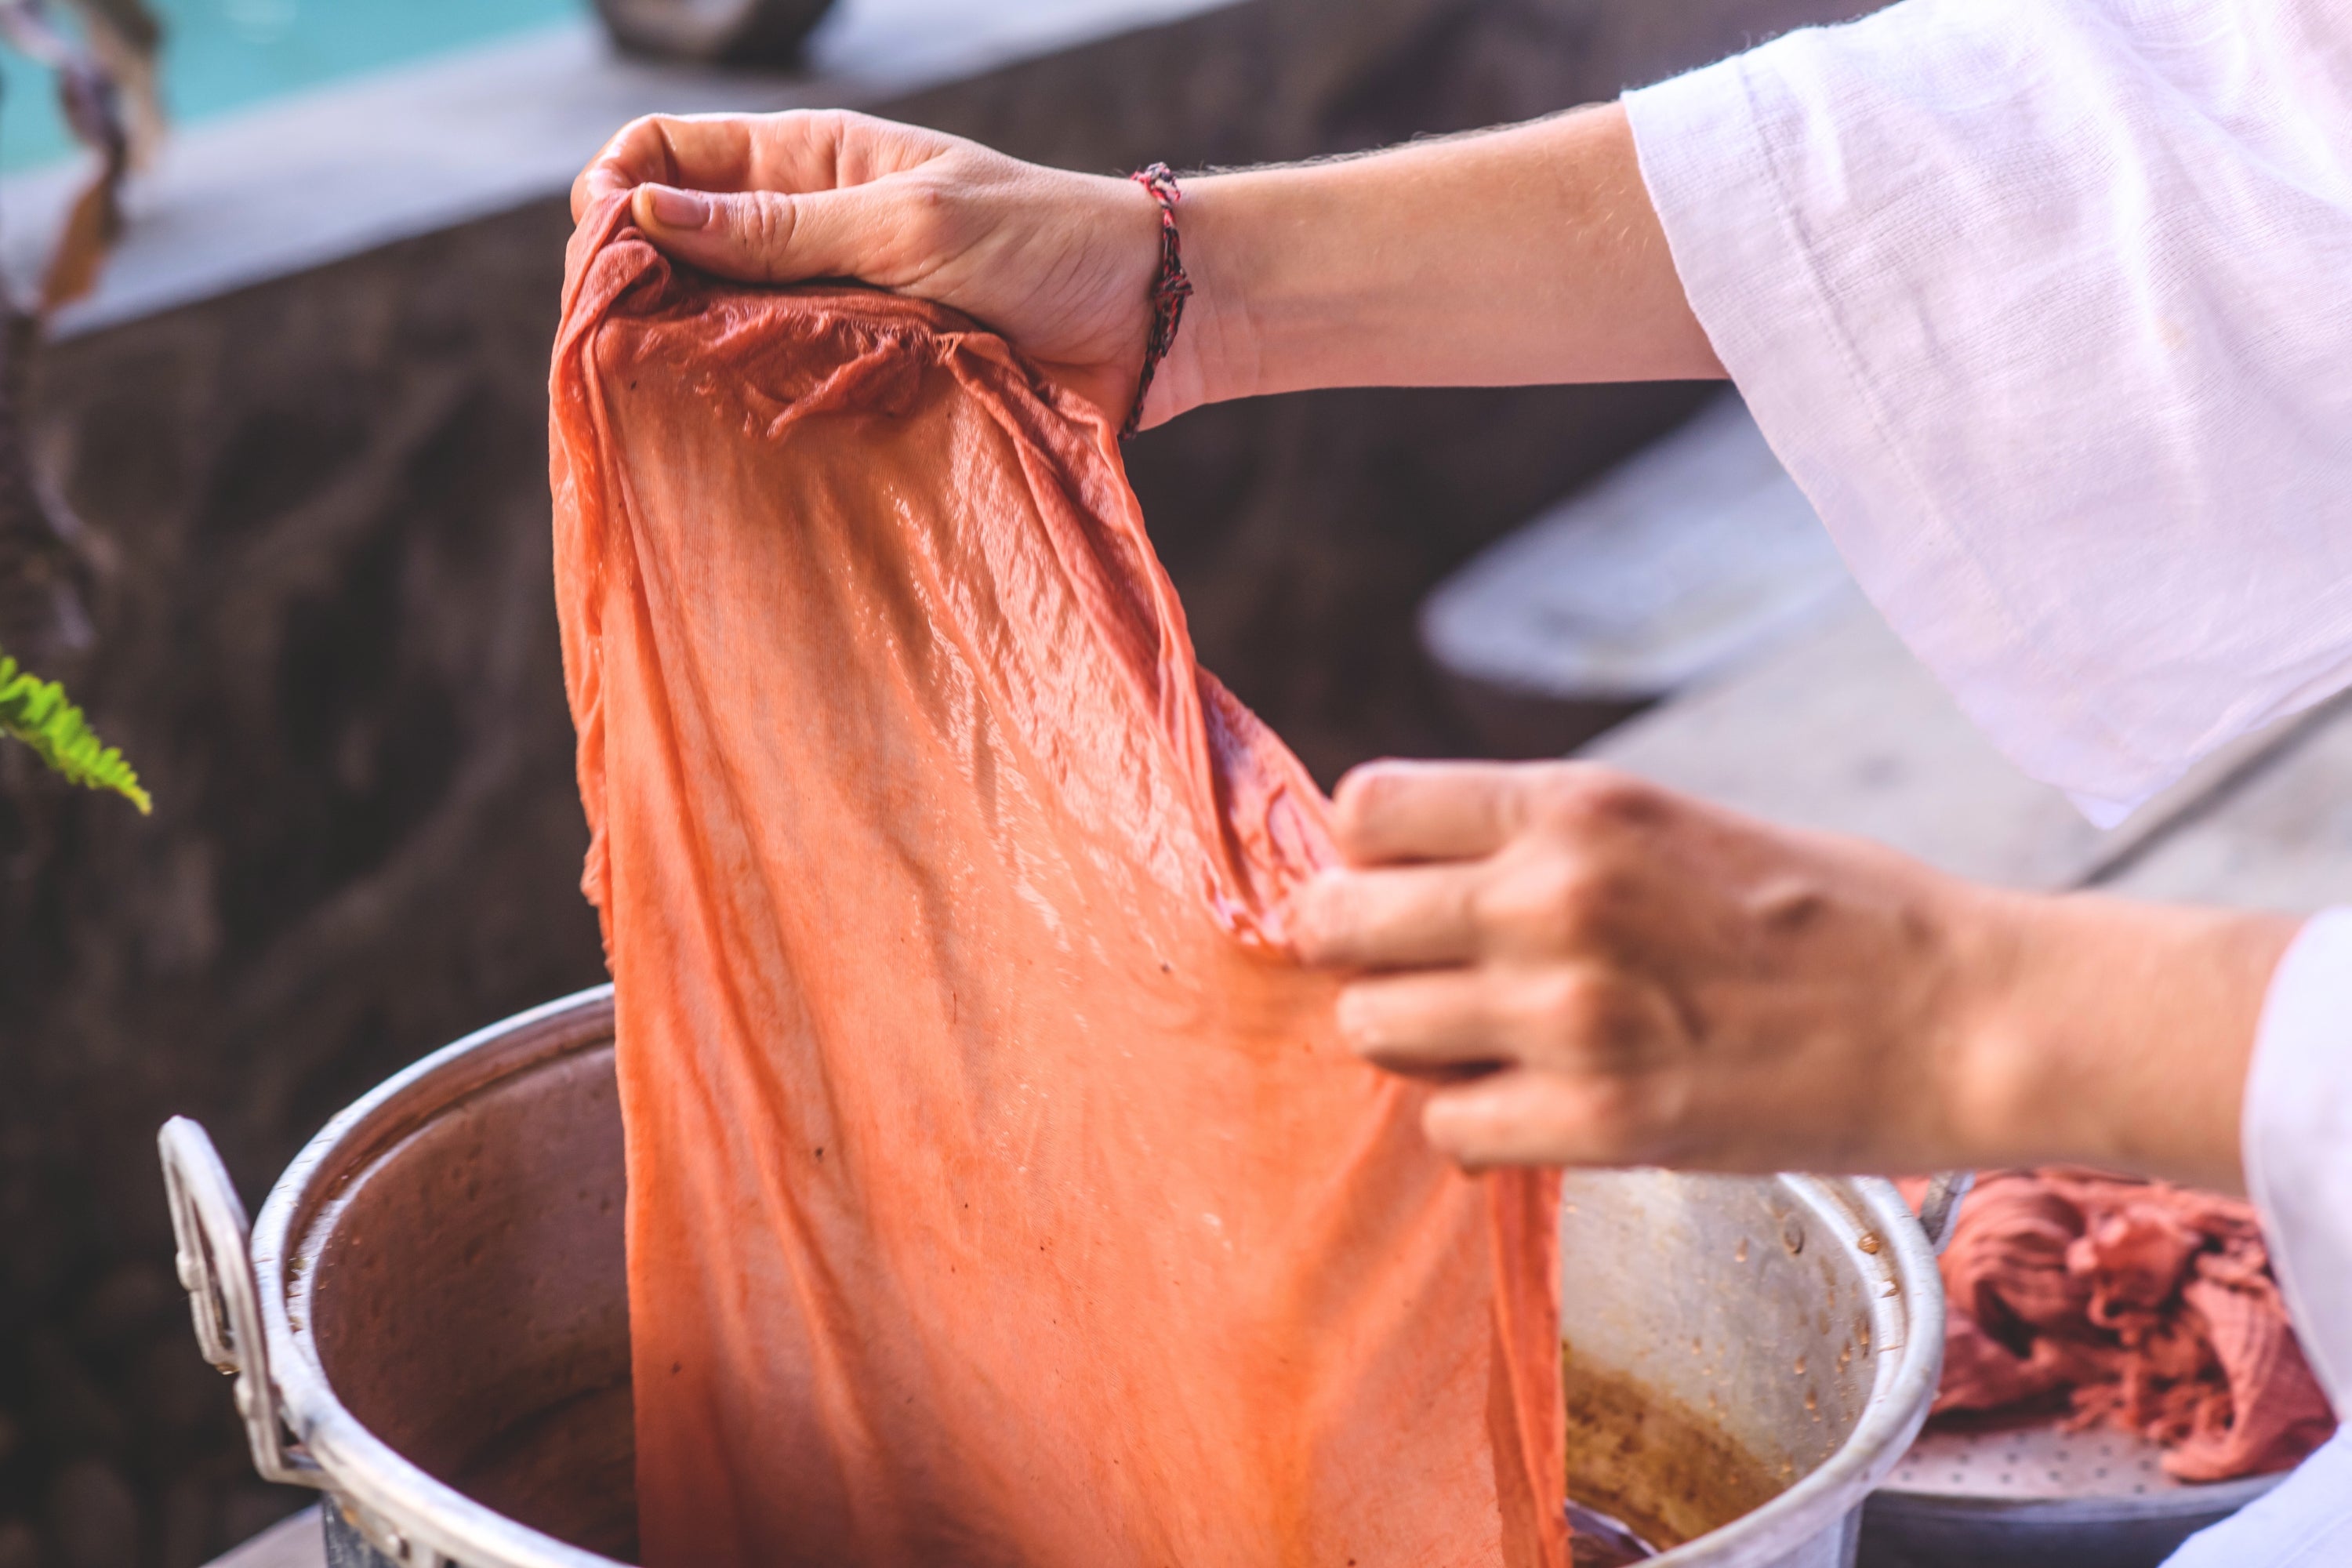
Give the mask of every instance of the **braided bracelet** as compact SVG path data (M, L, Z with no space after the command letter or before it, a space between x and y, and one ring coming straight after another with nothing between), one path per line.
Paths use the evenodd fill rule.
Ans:
M1160 208L1161 246L1160 266L1150 291L1151 321L1134 403L1119 432L1121 440L1134 436L1139 427L1145 401L1159 366L1171 346L1181 321L1185 302L1194 289L1182 265L1174 209L1181 195L1174 174L1164 163L1156 163L1129 176L1150 194Z

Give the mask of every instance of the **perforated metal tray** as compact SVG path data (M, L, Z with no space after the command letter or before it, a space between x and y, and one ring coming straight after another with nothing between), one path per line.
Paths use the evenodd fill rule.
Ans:
M2162 1471L2160 1448L2143 1439L2101 1428L2069 1434L2052 1423L1987 1431L1931 1431L1918 1439L1866 1508L1860 1559L1864 1568L2154 1568L2190 1534L2229 1515L2279 1483L2278 1474L2210 1484L2183 1483Z

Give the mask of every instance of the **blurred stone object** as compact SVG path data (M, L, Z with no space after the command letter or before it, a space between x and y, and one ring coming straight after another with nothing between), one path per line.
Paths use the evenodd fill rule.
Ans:
M1483 552L1435 589L1420 612L1422 640L1481 742L1493 754L1513 757L1559 755L1672 692L1731 667L1850 597L1851 578L1809 502L1780 465L1741 401L1727 393L1682 426Z
M803 40L829 9L834 0L596 0L596 10L614 40L627 51L661 58L740 66L781 66L793 62Z

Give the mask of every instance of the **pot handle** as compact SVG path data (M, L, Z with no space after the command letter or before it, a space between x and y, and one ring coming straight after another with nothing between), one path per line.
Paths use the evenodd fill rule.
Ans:
M1975 1183L1974 1171L1947 1171L1930 1177L1919 1207L1918 1219L1934 1252L1940 1257L1948 1246L1956 1229L1959 1207Z
M217 1370L236 1377L235 1405L246 1429L255 1467L264 1480L320 1488L325 1485L323 1473L299 1444L289 1444L269 1369L256 1275L252 1267L248 1217L211 1139L197 1121L176 1115L163 1125L157 1139L175 1237L177 1278L189 1294L195 1331L204 1354Z

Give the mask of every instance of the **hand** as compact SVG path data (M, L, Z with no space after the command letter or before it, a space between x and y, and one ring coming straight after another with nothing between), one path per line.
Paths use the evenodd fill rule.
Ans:
M1663 1164L1728 1170L1906 1171L2074 1161L2230 1187L2240 1181L2236 1121L2261 998L2294 922L2271 917L2021 894L1966 884L1875 845L1769 826L1589 764L1381 764L1350 774L1337 796L1337 837L1350 865L1310 888L1299 911L1304 957L1360 971L1339 1001L1342 1034L1376 1065L1444 1080L1423 1118L1431 1140L1466 1163Z
M1475 385L1715 376L1724 373L1681 288L1622 108L1603 106L1476 136L1410 145L1370 157L1186 178L1178 218L1192 294L1142 414L1149 426L1207 401L1345 385ZM1034 166L950 136L836 110L639 120L622 131L574 182L573 215L604 194L633 190L632 217L669 256L718 275L763 283L845 277L952 306L1002 333L1043 370L1115 423L1127 416L1140 369L1160 247L1157 204L1132 181Z
M614 137L573 184L574 219L602 195L633 189L632 218L670 257L721 277L765 283L845 277L953 307L1003 334L1043 370L1116 424L1126 416L1138 382L1149 323L1148 296L1159 266L1159 210L1150 195L1131 182L1031 165L958 138L845 111L793 111L762 116L647 117ZM1189 353L1196 322L1191 321L1154 382L1144 424L1157 424L1201 399L1201 382Z

